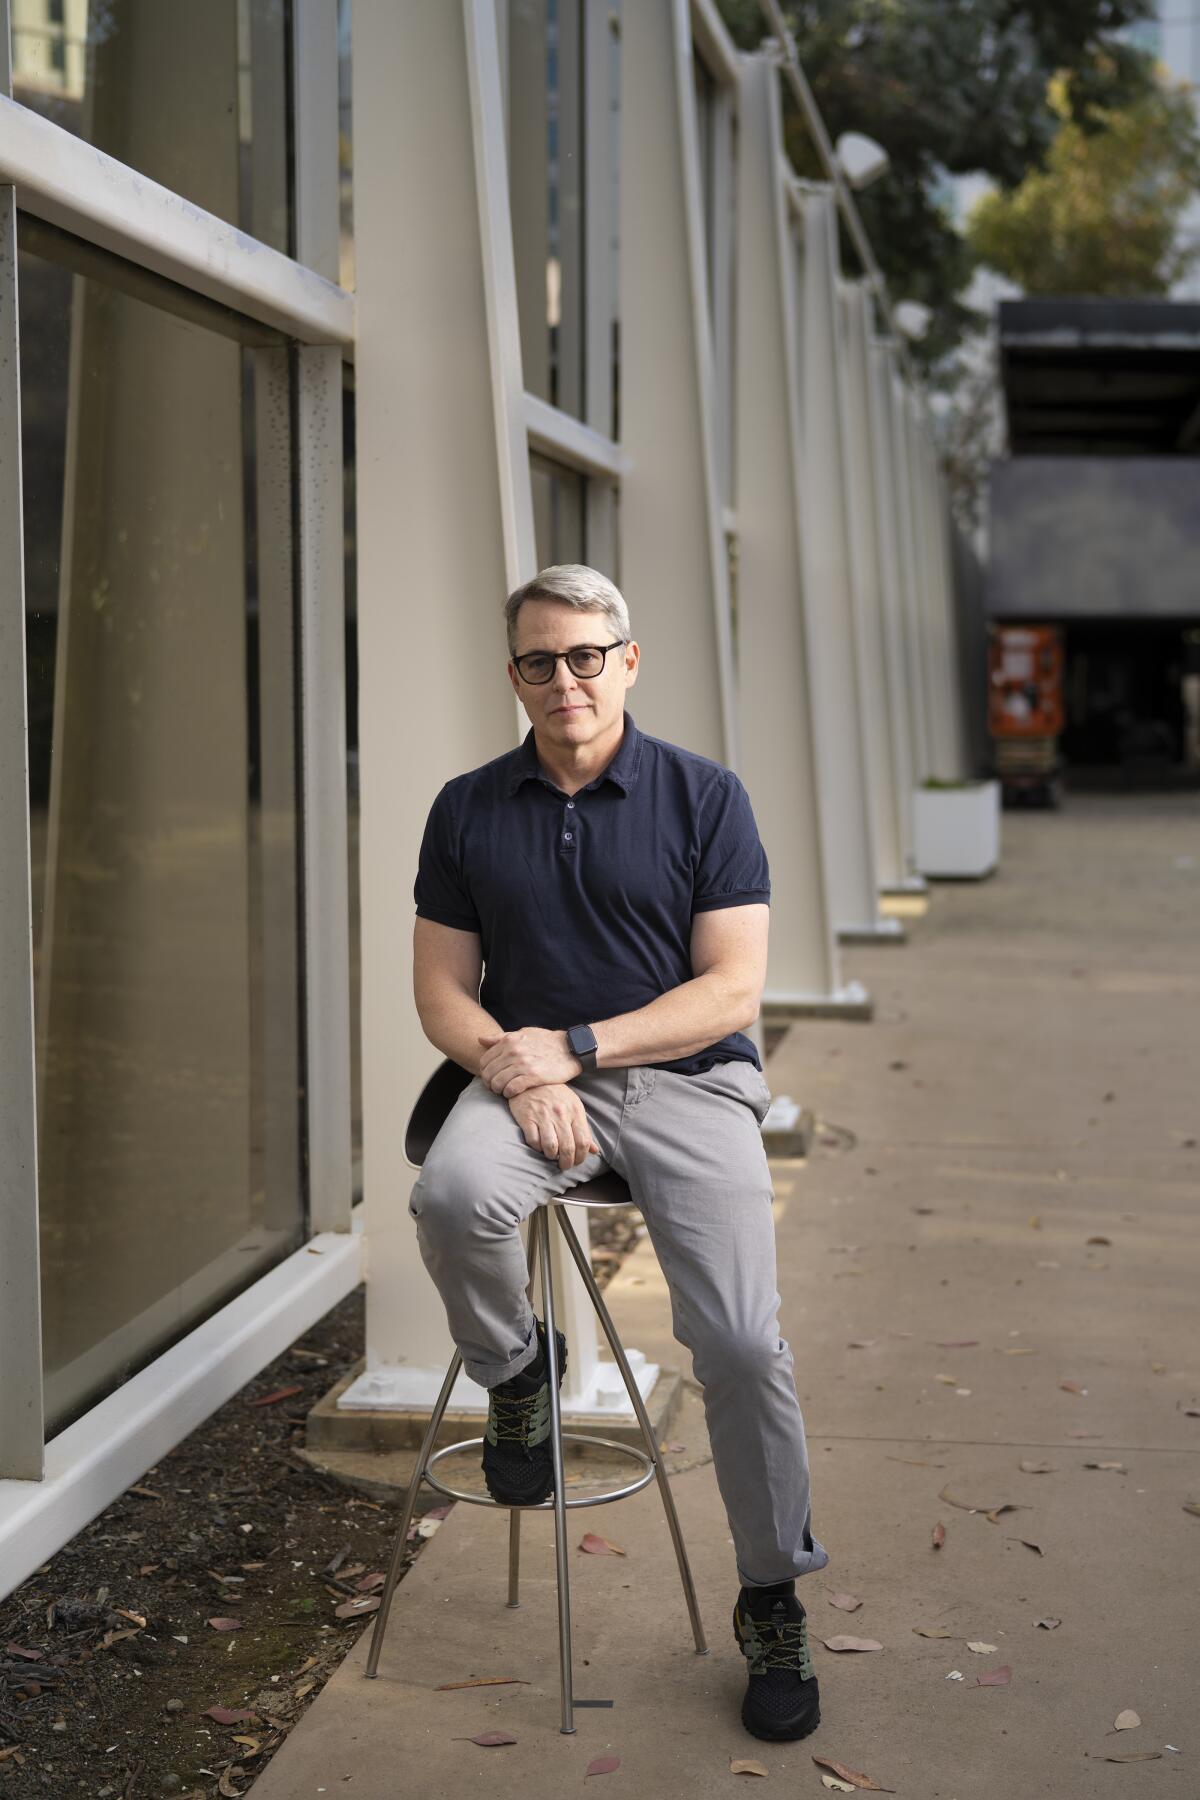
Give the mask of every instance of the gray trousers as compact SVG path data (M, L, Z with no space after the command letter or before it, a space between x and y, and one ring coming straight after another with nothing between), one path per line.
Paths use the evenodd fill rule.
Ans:
M790 1348L779 1334L772 1185L759 1127L772 1098L764 1077L751 1063L730 1061L693 1076L641 1066L583 1072L574 1083L601 1151L565 1172L526 1142L506 1100L477 1077L463 1090L432 1145L409 1201L423 1260L444 1301L450 1331L470 1377L489 1388L520 1372L537 1354L519 1226L537 1204L612 1168L625 1180L642 1214L671 1296L674 1337L692 1353L694 1376L702 1388L716 1477L729 1522L741 1583L762 1586L821 1569L830 1558L811 1532L809 1461Z

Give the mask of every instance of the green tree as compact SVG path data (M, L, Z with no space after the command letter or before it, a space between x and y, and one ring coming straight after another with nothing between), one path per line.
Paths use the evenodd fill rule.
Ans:
M1200 193L1200 142L1188 90L1160 82L1127 108L1102 111L1104 130L1087 134L1071 119L1070 84L1060 75L1049 84L1050 105L1063 123L1049 150L1044 168L1031 170L1014 190L985 194L972 210L967 227L968 247L979 258L1032 294L1164 294L1196 261L1200 245L1182 241L1179 228L1185 209Z
M918 299L933 309L933 323L915 352L928 366L942 358L979 319L959 300L976 260L951 216L949 176L982 171L1004 188L1018 187L1030 169L1042 167L1063 121L1050 102L1049 83L1058 71L1068 72L1070 119L1083 136L1105 130L1112 113L1137 101L1154 82L1151 58L1118 34L1154 14L1154 0L787 0L783 12L831 138L846 130L863 130L883 144L891 159L888 173L856 198L865 227L893 297ZM718 0L725 22L741 48L754 49L771 30L760 0ZM801 174L823 174L804 121L789 104L786 115L788 152Z

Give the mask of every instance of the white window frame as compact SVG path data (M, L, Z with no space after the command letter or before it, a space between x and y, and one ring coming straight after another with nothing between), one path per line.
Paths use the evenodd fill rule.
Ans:
M12 100L10 0L0 0L0 682L0 964L0 1147L0 1593L47 1554L41 1541L28 1568L29 1518L21 1483L49 1481L54 1544L63 1543L166 1447L239 1387L260 1362L247 1366L245 1348L200 1366L172 1352L150 1364L136 1380L160 1399L172 1382L172 1403L165 1413L143 1404L124 1432L96 1439L88 1423L117 1400L114 1395L46 1446L42 1386L22 533L16 239L18 208L146 271L288 335L295 350L295 488L302 760L297 773L297 813L302 839L304 1017L310 1233L337 1232L348 1252L326 1264L331 1279L314 1284L304 1252L270 1272L218 1316L246 1318L249 1339L267 1285L286 1316L271 1328L286 1343L357 1284L362 1266L352 1215L341 430L341 362L355 338L355 297L338 286L337 15L321 0L293 0L296 243L300 261L284 256ZM194 1416L180 1400L181 1366L193 1371L203 1408Z

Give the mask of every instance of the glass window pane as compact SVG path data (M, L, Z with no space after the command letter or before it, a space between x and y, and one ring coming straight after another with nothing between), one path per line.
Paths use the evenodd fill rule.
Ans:
M46 8L45 0L10 0L14 99L156 181L286 254L290 251L287 0L123 0L67 0L61 9Z
M303 1240L297 917L297 854L288 348L257 347L135 297L136 271L118 286L23 249L19 257L30 800L44 1342L48 1430L53 1434Z
M356 284L353 224L353 129L352 106L352 19L351 0L337 0L338 12L339 100L339 155L340 285L352 291Z
M508 135L511 201L525 389L576 417L584 417L583 199L584 195L583 0L510 0L508 19Z
M586 544L585 517L587 483L584 475L532 454L530 464L536 549L539 569L562 563L584 563Z

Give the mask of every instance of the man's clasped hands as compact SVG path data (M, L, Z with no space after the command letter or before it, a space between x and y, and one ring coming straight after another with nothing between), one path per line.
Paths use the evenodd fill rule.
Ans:
M593 1137L581 1098L570 1082L583 1071L581 1062L570 1049L565 1032L527 1026L518 1030L477 1038L483 1049L479 1074L489 1087L507 1100L528 1144L546 1155L565 1172L601 1149Z

